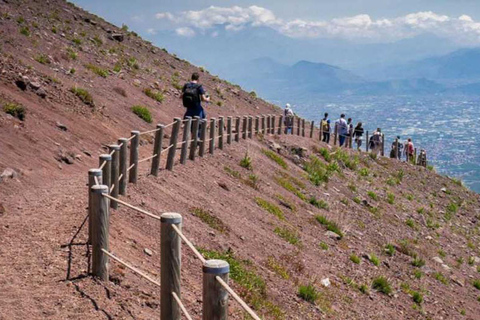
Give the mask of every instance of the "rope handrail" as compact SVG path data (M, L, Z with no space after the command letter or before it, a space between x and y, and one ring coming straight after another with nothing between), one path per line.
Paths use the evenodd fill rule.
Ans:
M160 283L157 281L148 276L138 269L125 262L108 251L102 248L101 250L108 256L114 260L121 264L132 271L136 273L150 282L160 287Z
M141 163L152 159L156 157L158 155L156 154L153 155L143 159L139 160L138 163Z
M173 145L172 143L171 145L170 145L164 149L159 153L162 153L168 151Z
M203 256L194 246L185 236L176 225L172 224L172 227L181 238L194 253L197 257L202 263L203 265L206 261L206 260Z
M127 168L127 172L131 170L135 165L135 163L132 164L132 165Z
M135 136L136 135L131 135L127 140L127 142L131 141Z
M157 129L154 129L147 131L139 133L139 135L144 135L152 133L159 131L158 127Z
M167 128L171 126L175 123L175 122L176 121L172 122L164 126L164 128Z
M109 153L110 156L114 156L112 155L114 154L116 150L114 149Z
M188 320L193 320L192 318L187 311L185 307L181 301L180 299L175 292L172 292L172 295L177 303L180 307L181 310L185 316Z
M226 291L227 290L229 294L231 294L233 297L242 307L253 319L257 320L261 320L249 306L237 295L223 279L218 276L214 277Z
M94 180L96 185L99 185L99 182L97 176L94 176Z
M124 173L120 174L117 181L119 181L123 178L123 174Z
M109 189L109 193L113 193L112 192L115 188L115 184L114 182L111 186L110 191Z
M161 219L160 217L142 209L134 206L128 203L111 196L107 194L102 194L102 196L109 198L109 199L117 202L131 209L141 213L155 219L160 221Z
M99 170L102 170L105 165L106 165L107 161L108 160L104 160L100 166L99 165Z

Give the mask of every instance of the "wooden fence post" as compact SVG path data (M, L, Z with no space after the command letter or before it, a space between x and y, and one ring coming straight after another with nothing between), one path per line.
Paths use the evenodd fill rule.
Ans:
M203 320L227 320L228 316L228 293L215 278L218 276L228 284L229 272L229 265L226 261L220 260L209 260L204 263L203 268Z
M239 142L240 132L240 117L237 116L235 119L235 125L236 129L235 136L235 141L238 142Z
M174 225L181 230L182 226L182 216L177 213L165 213L161 215L161 229L160 233L161 239L161 247L160 251L161 257L161 265L160 269L161 275L161 302L160 300L161 313L160 320L181 320L181 313L180 308L173 297L172 292L176 293L176 295L181 299L181 283L180 279L181 269L181 239L177 232L173 229L172 225Z
M253 120L252 116L248 116L248 138L251 139L253 135Z
M100 164L100 167L105 160L105 164L102 169L102 177L103 184L108 186L110 189L111 183L111 160L112 158L110 154L103 154L99 156L99 166Z
M320 123L319 134L319 141L323 141L323 129L322 120L320 120L319 125Z
M271 115L266 115L266 134L270 134L271 132Z
M300 136L301 128L301 120L298 116L297 121L297 136Z
M138 151L140 136L140 132L138 131L131 131L131 135L135 136L131 139L130 148L130 166L134 166L130 169L129 174L129 182L131 183L135 183L137 182L138 174Z
M311 121L310 132L310 138L313 138L314 130L314 121Z
M260 131L260 118L261 117L257 116L255 118L255 133L258 135Z
M242 133L242 138L245 139L247 138L247 116L243 116Z
M89 232L88 243L92 245L92 234L93 212L93 197L91 189L96 183L95 179L96 177L99 184L100 186L102 183L102 170L98 169L90 169L88 172L88 207L89 221L88 228Z
M191 132L192 118L190 117L186 117L184 124L182 142L181 153L180 158L180 162L183 166L186 162L188 154L188 150L190 139L191 134L189 133Z
M182 119L180 118L174 118L174 122L170 139L169 150L168 154L167 159L166 169L172 171L174 166L175 156L176 152L179 133L182 121Z
M385 141L385 136L386 135L382 134L382 139L381 148L382 146L381 152L381 156L384 156L385 146L384 139Z
M352 128L350 133L349 142L349 148L352 149L353 144L354 128Z
M395 159L399 160L398 159L399 153L399 142L397 137L395 140Z
M334 131L334 146L338 145L337 144L337 142L338 128L337 124L335 124Z
M286 117L287 121L287 123L290 123L291 127L291 133L289 134L294 135L294 133L295 117L293 116L288 116L290 117ZM286 132L288 135L288 127L286 124Z
M218 142L218 148L221 150L223 150L224 134L224 117L222 116L219 117L218 128L219 133Z
M283 117L283 115L280 115L279 118L278 133L278 135L281 135L282 133Z
M275 134L276 132L276 117L275 115L271 115L271 134Z
M214 153L215 147L215 143L216 125L216 120L215 118L211 118L210 121L210 132L209 149L209 153L213 155Z
M266 122L265 115L261 115L261 133L264 134L265 134L266 126Z
M368 152L369 148L369 133L367 129L366 134L366 152Z
M102 250L103 249L107 251L109 250L109 245L108 241L109 237L109 199L103 195L109 193L109 187L106 185L96 185L91 188L92 198L92 270L92 274L104 281L108 281L109 278L108 257Z
M127 185L127 180L128 154L128 139L126 138L121 138L117 140L120 146L120 150L119 155L120 159L119 166L119 173L121 176L119 183L118 181L119 189L119 194L122 195L126 195Z
M227 144L231 144L232 142L232 118L233 117L229 116L227 118Z
M305 137L305 119L302 119L302 137Z
M118 179L119 175L119 168L120 150L120 146L118 145L110 145L109 148L110 153L112 153L113 151L111 166L111 184L110 188L114 187L113 188L110 192L111 196L115 198L118 198L119 192L119 183ZM115 201L111 201L110 206L111 204L111 208L116 209L118 208L118 203Z
M200 125L201 120L199 116L194 116L194 118L192 124L192 141L190 145L190 150L189 159L193 161L195 160L196 153L198 144L199 131Z
M417 163L417 148L415 148L414 151L414 155L413 164L416 165Z
M204 156L206 147L207 127L208 125L207 120L202 119L201 122L201 131L200 140L199 156L202 157Z
M157 155L152 159L151 170L151 174L158 177L158 173L160 165L162 149L163 141L163 135L164 127L161 123L156 125L157 130L155 134L153 155Z

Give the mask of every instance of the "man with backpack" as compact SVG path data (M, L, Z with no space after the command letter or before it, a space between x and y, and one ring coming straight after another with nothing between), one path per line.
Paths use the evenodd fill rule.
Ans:
M327 143L328 144L329 144L330 136L330 129L331 131L330 124L330 119L328 119L328 113L325 113L324 117L321 121L321 125L323 134L322 141Z
M293 129L294 116L294 112L293 112L289 103L288 102L285 106L284 113L284 120L285 130L285 134L291 134Z
M184 118L198 116L202 119L206 119L206 114L201 104L202 101L209 102L210 98L207 94L203 88L201 84L198 83L199 78L199 74L196 72L194 72L191 77L191 81L185 84L182 89L182 97L183 105L186 109L185 113Z
M411 138L408 138L407 143L405 147L406 161L409 162L413 160L414 160L414 154L415 152L413 143Z
M346 138L348 134L348 127L347 123L345 119L345 114L341 114L340 119L337 120L335 124L336 129L339 137L339 146L342 147L346 140Z

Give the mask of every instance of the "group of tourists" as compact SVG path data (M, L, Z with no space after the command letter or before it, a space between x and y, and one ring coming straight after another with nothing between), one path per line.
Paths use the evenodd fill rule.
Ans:
M355 127L351 118L346 119L346 114L341 114L339 119L334 122L334 128L331 127L331 121L328 113L325 113L320 123L320 128L322 132L322 141L328 144L332 133L332 129L338 138L339 146L351 147L354 142L358 151L362 144L362 138L364 134L364 130L362 122L358 122ZM199 74L195 71L191 77L191 81L186 83L182 89L182 98L183 104L186 109L184 117L193 117L197 116L202 119L206 119L206 113L201 103L210 101L210 97L199 82ZM400 142L400 136L392 143L390 157L401 159L402 154L405 155L407 161L411 161L415 156L415 151L411 137L404 143ZM378 127L367 142L368 146L372 153L378 154L382 149L384 136ZM283 116L286 134L292 134L294 123L295 115L290 104L286 103ZM420 153L418 162L424 161L426 164L426 152L422 149Z

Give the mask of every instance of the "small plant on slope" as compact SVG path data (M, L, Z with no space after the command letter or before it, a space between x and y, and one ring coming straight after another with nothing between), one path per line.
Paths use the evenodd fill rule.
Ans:
M152 121L152 117L150 112L148 108L144 106L136 105L131 108L132 112L145 121L149 123L153 122Z
M319 295L312 283L307 285L300 285L298 292L299 297L303 299L308 302L313 303L318 299Z
M372 288L378 291L387 295L389 295L392 291L391 287L388 281L384 276L380 276L380 277L375 278L372 283Z

